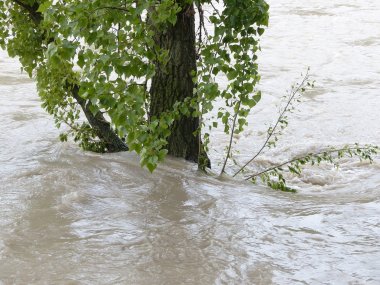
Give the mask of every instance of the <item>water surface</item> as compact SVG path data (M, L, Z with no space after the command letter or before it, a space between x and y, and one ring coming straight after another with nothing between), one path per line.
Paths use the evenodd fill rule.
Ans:
M128 153L101 155L83 152L71 143L60 144L52 119L41 109L34 85L20 70L18 63L0 52L0 71L0 284L380 284L380 163L370 165L346 159L338 170L326 165L319 169L307 168L303 176L290 178L291 183L300 190L297 194L280 193L229 178L217 179L198 173L194 165L170 158L152 175L139 168L137 156ZM325 145L337 145L351 142L380 143L379 95L380 79L380 1L344 0L323 1L271 0L271 24L262 41L260 64L262 76L261 88L266 95L250 117L251 126L240 138L236 146L241 152L235 155L240 163L245 162L265 138L265 131L277 111L276 105L294 80L309 66L318 87L306 94L298 112L290 117L290 125L277 149L264 153L257 165L279 162L297 154L319 149ZM212 156L216 170L222 158L223 146L228 140L221 132L215 132Z

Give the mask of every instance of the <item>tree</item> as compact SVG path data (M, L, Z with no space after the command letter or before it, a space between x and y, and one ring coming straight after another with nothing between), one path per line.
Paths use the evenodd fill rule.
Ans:
M261 100L261 93L255 87L260 78L256 61L259 48L259 39L268 23L268 4L263 0L201 0L94 0L90 1L72 0L0 0L0 46L8 51L9 55L18 57L25 71L36 79L38 92L44 108L53 116L58 127L65 123L70 129L61 135L61 140L66 141L69 135L85 149L100 152L134 151L141 156L141 165L153 171L168 153L195 162L203 169L211 164L207 155L210 130L221 125L230 138L221 172L225 172L227 162L232 160L232 143L234 134L242 132L247 123L246 119L251 110ZM352 144L337 148L327 147L315 153L308 153L248 175L245 179L254 181L258 178L273 189L294 191L286 185L285 174L300 175L304 164L313 165L328 162L338 165L338 160L346 156L357 156L362 160L373 161L372 156L378 153L378 146ZM288 124L286 113L292 110L292 104L309 84L307 73L302 82L293 87L274 126L269 128L267 139L257 153L242 166L237 165L233 176L243 173L265 148L275 146L278 136ZM213 33L209 35L205 25L206 20L213 26ZM227 86L222 87L215 77L224 77ZM206 18L203 10L205 6L213 12ZM223 6L216 9L216 2ZM214 111L216 101L219 107Z
M216 1L206 0L97 0L89 1L71 0L63 1L41 0L0 0L0 44L12 56L18 56L25 71L36 79L38 91L45 109L54 116L57 126L64 124L69 126L69 131L60 136L64 141L70 134L83 148L101 152L135 151L141 156L141 164L152 171L167 153L199 163L202 168L210 164L207 155L208 132L203 121L203 116L213 110L215 100L224 100L225 106L218 109L217 116L208 127L216 127L219 123L223 124L226 133L241 131L246 124L246 117L251 109L262 97L255 87L260 78L256 61L259 47L258 40L268 22L268 4L262 0L224 0L222 10L214 7ZM207 19L214 26L214 33L210 36L204 26L205 20L203 9L206 4L214 11ZM215 76L225 76L228 81L227 88L220 88ZM195 26L195 17L199 17L197 30Z

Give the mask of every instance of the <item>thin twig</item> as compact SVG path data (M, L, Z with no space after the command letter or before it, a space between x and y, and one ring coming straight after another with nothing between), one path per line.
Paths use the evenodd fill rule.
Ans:
M216 8L212 2L208 3L210 4L219 17L220 19L221 17L221 16L218 9Z
M290 104L293 100L295 96L303 87L308 79L309 75L308 70L301 83L294 89L293 90L289 99L285 107L278 118L275 125L269 133L267 138L266 140L258 152L233 175L234 178L237 175L246 168L246 166L253 162L262 152L267 145L274 133L279 124L282 120L284 116L284 115L288 109Z
M239 101L237 107L234 117L234 118L231 131L230 139L227 152L222 169L220 175L221 175L225 172L225 168L228 160L230 157L231 150L233 139L233 137L236 125L236 122L238 115L240 109L241 101Z
M203 34L202 31L204 31L206 37L208 34L207 30L205 26L204 19L204 11L201 4L198 2L197 1L196 6L198 11L199 17L199 26L197 31L198 35L198 47L197 54L198 58L200 55L200 51L202 43Z
M92 13L98 10L106 9L113 10L117 10L126 12L130 12L130 9L122 7L110 6L100 6L102 7L98 7L92 10Z

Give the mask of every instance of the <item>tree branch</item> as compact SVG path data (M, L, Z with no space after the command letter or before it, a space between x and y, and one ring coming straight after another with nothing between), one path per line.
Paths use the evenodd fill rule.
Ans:
M238 115L240 109L241 101L239 101L235 113L233 121L233 123L231 131L230 139L226 156L220 175L221 175L225 172L225 168L228 160L230 156L233 139L233 137L236 125L236 122Z
M11 0L11 2L13 2L25 10L29 13L32 19L35 23L37 25L39 25L43 18L40 12L37 12L39 5L37 2L34 2L33 6L26 4L23 2L19 0Z
M294 89L293 90L289 99L285 107L278 118L272 130L270 131L266 140L258 152L246 163L232 176L234 177L240 173L242 171L259 156L267 145L273 135L279 124L282 120L284 116L284 115L288 109L290 104L293 100L295 96L303 87L307 81L309 77L309 70L308 70L301 83Z
M75 84L66 84L66 89L70 92L71 96L75 99L82 109L90 125L93 129L98 137L105 142L108 152L128 151L128 147L125 143L116 133L112 128L110 123L106 120L101 112L94 115L90 110L91 102L88 102L79 96L79 86ZM33 6L25 4L25 3L19 0L11 0L11 1L27 11L31 17L32 21L38 26L43 19L42 13L38 12L37 11L40 5L36 2L34 2ZM49 41L54 41L53 39L49 39Z
M294 158L283 163L274 166L257 173L256 173L245 178L245 180L249 180L253 178L257 177L263 174L282 167L289 164L294 163L294 162L307 159L309 157L317 157L324 154L330 155L334 153L345 152L351 153L351 151L358 150L362 151L365 150L373 150L377 147L351 147L336 149L327 149L320 151L316 153L309 153L309 154Z

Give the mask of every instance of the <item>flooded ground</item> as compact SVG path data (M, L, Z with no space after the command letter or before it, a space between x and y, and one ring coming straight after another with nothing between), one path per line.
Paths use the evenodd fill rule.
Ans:
M229 178L218 179L197 173L195 165L170 158L152 175L140 168L136 156L130 153L102 155L83 152L71 143L60 144L52 119L41 109L34 85L20 70L18 63L0 51L0 284L276 284L380 284L380 162L370 165L346 159L338 170L328 166L306 169L304 176L291 178L291 183L300 190L296 194L280 193ZM243 164L266 137L264 132L276 113L279 100L295 79L309 66L317 87L305 95L298 112L291 116L290 125L277 148L263 154L258 163L275 163L298 154L318 149L325 145L338 145L346 143L380 143L380 56L380 1L346 0L321 1L279 0L271 2L271 24L262 41L261 69L264 98L250 118L251 128L239 138L237 159ZM229 139L216 131L212 157L217 170L222 159L223 145Z

